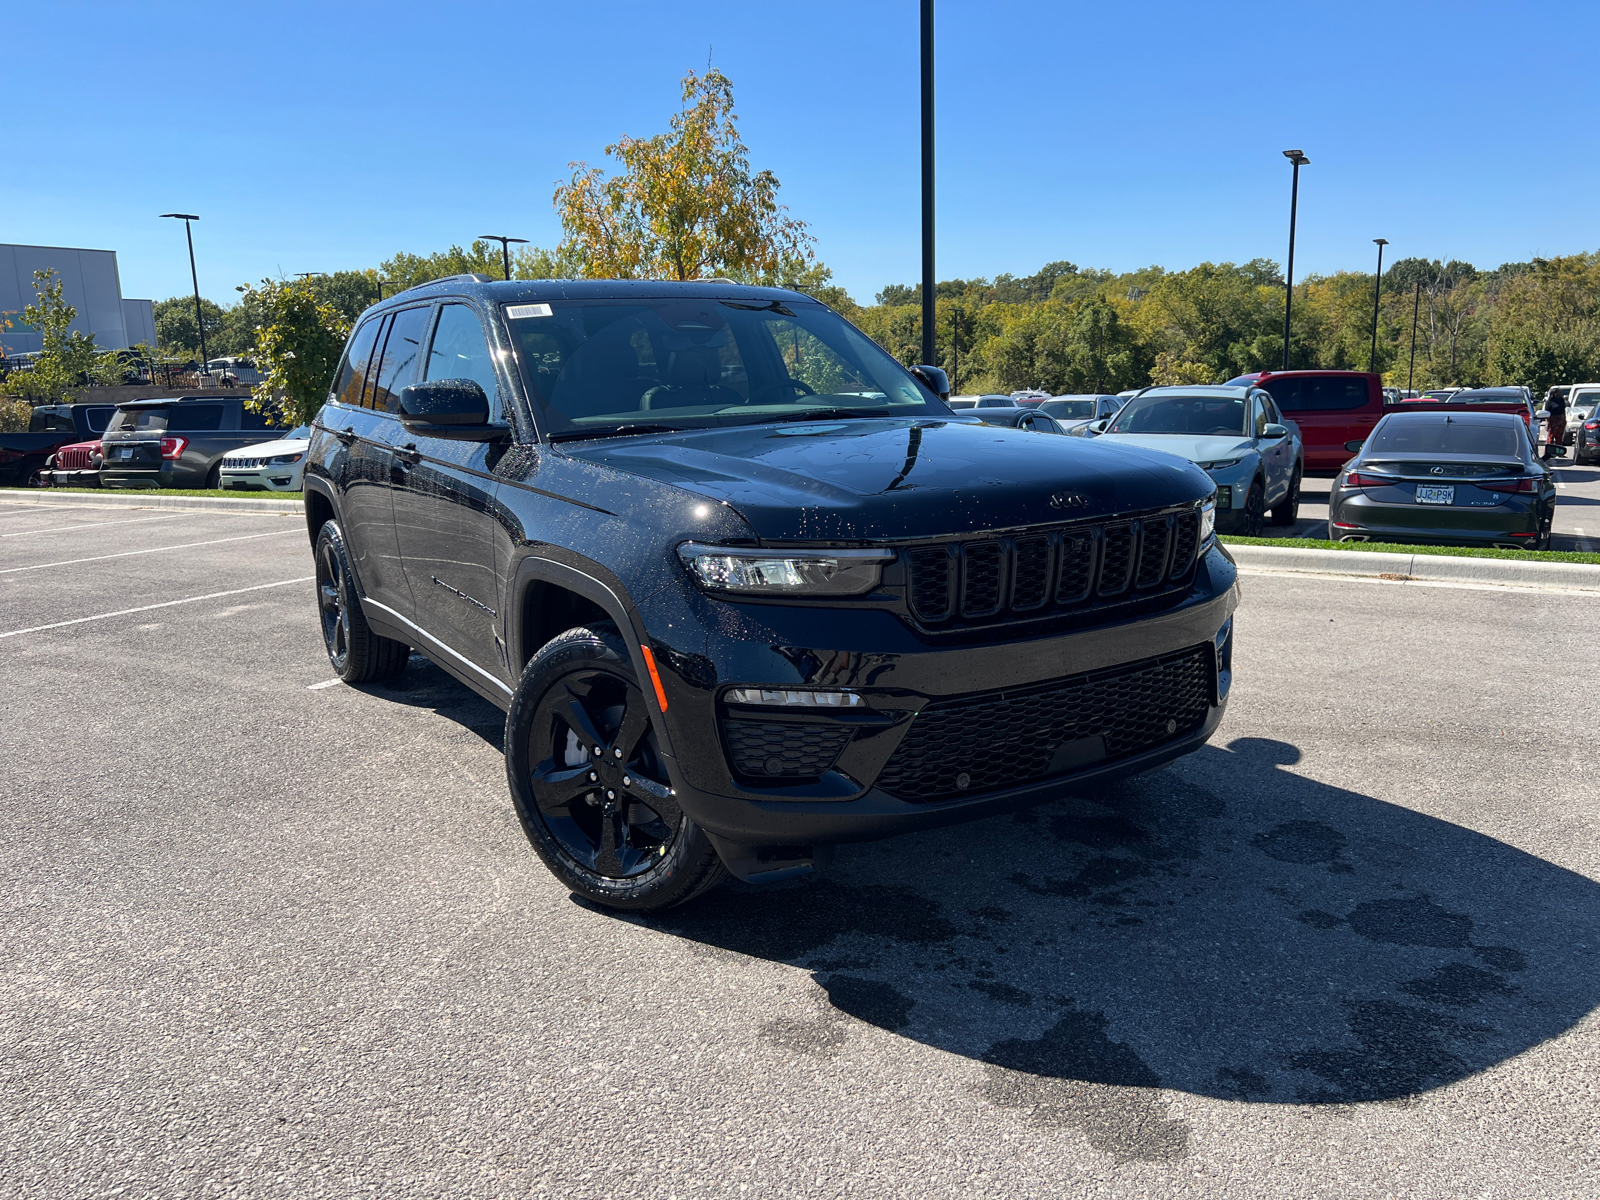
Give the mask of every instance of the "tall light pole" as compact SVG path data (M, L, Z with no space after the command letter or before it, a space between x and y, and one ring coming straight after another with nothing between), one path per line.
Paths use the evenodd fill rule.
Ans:
M209 361L205 341L203 314L198 286L192 239L191 222L200 219L197 215L177 213L160 214L162 218L180 219L184 221L186 230L196 311L197 327L201 351L201 371L205 371L205 364Z
M1375 286L1371 341L1371 349L1369 357L1369 371L1376 372L1376 365L1377 334L1379 315L1379 302L1381 295L1381 287L1383 248L1388 244L1387 239L1375 238L1374 242L1378 247L1377 273L1375 279Z
M1408 394L1413 388L1414 368L1418 319L1420 311L1420 277L1415 284L1414 313L1411 341L1410 364L1408 369L1407 388Z
M921 0L921 178L922 266L922 339L921 362L935 364L935 334L936 308L935 301L934 110L933 0Z
M510 281L509 249L509 244L526 244L527 239L516 238L499 235L479 235L482 240L492 240L500 242L502 246L503 264L505 280Z
M1300 149L1283 150L1283 155L1291 161L1293 168L1289 241L1286 275L1286 295L1283 343L1282 370L1288 370L1290 363L1290 340L1294 253L1297 209L1298 175L1301 166L1308 165L1310 161Z

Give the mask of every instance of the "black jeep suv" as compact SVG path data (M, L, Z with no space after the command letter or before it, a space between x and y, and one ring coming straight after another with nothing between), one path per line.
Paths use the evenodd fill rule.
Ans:
M810 870L834 845L979 817L1157 766L1202 746L1220 720L1230 685L1235 568L1212 536L1212 481L1194 465L1159 453L972 423L945 407L941 371L903 367L827 306L794 292L714 282L506 282L462 275L403 292L368 311L356 328L311 442L304 488L324 636L334 670L351 684L394 677L413 646L508 713L504 745L511 795L533 848L573 891L613 908L654 909L686 901L725 876L776 880Z

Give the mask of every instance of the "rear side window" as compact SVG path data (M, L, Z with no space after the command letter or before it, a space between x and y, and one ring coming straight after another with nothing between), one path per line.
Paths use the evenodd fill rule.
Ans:
M334 388L334 395L339 402L354 407L360 407L371 380L376 339L384 318L378 317L365 322L355 333L350 342Z
M375 385L367 401L367 406L384 411L396 411L399 390L415 381L423 342L431 309L423 307L403 310L394 316L385 340L382 358Z
M482 387L492 406L495 402L497 390L494 368L488 345L478 318L470 307L459 304L447 304L441 310L432 340L424 376L427 380L450 379L472 379Z
M245 408L241 414L241 428L245 430L260 430L282 426L287 424L280 410L270 407L260 411L255 411Z
M1518 437L1521 430L1520 421L1514 427L1510 422L1490 424L1465 423L1459 419L1453 422L1439 421L1387 421L1375 431L1367 446L1366 456L1397 454L1442 454L1485 455L1515 457L1520 456Z
M85 423L91 432L99 433L104 432L111 417L116 410L110 406L98 406L84 410Z
M173 432L199 432L220 430L222 426L224 406L217 404L174 405L168 412L167 429Z
M1316 411L1337 411L1364 408L1369 402L1368 385L1366 379L1356 378L1326 377L1270 378L1258 385L1269 392L1280 409L1285 413Z

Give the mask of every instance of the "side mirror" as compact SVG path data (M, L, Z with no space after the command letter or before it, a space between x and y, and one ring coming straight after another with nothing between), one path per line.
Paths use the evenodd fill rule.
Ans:
M1548 419L1550 415L1547 410L1539 410L1533 414L1535 419L1543 420Z
M1550 457L1566 457L1568 453L1568 448L1563 445L1548 445L1544 448L1546 453Z
M1350 453L1358 453L1364 445L1364 440L1352 440L1346 442L1344 445L1345 450Z
M403 429L413 434L462 440L494 440L506 431L488 424L490 410L489 401L481 385L472 379L441 379L401 388L398 399L398 413Z
M1262 437L1263 439L1274 440L1288 436L1289 430L1285 426L1275 423L1269 423L1264 426Z
M1104 432L1110 423L1110 418L1102 418L1090 423L1087 428L1092 434L1099 434Z
M909 368L911 372L943 401L948 400L951 390L947 374L941 369L931 365L919 364Z

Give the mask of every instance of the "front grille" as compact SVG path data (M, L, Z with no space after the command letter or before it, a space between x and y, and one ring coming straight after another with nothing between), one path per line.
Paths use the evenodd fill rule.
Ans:
M907 802L924 803L1012 787L1134 755L1196 730L1203 721L1210 703L1213 647L1205 646L1070 677L1028 690L982 693L932 703L920 712L877 780L878 786Z
M1034 530L1012 537L993 537L910 548L905 555L908 608L919 623L929 628L990 624L1016 616L1047 615L1053 610L1142 599L1185 588L1195 565L1199 526L1199 512L1191 509L1135 520Z
M749 720L729 717L723 720L722 725L730 759L736 772L749 777L794 779L818 777L830 769L853 735L853 728L846 725Z
M223 461L223 469L258 469L266 465L268 460L263 458L228 458Z
M89 447L67 447L56 453L56 468L62 470L88 470L91 466Z

